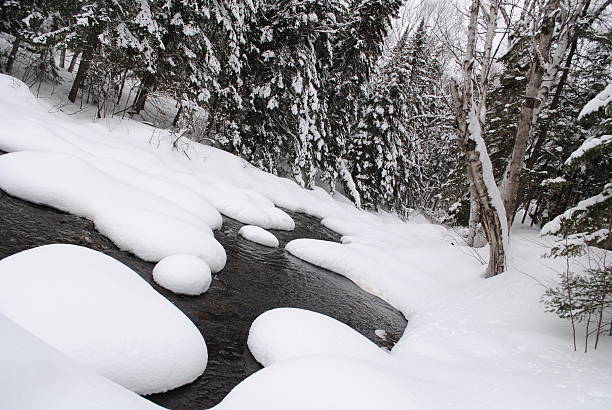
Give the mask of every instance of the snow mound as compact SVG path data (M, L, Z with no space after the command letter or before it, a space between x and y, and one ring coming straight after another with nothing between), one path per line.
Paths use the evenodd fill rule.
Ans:
M94 250L73 245L54 244L23 251L0 261L0 312L28 331L76 361L93 369L102 375L139 394L148 394L166 391L191 382L204 372L207 362L207 349L202 335L189 319L171 303L159 294L135 272L116 260Z
M221 213L231 218L247 224L256 225L268 229L293 230L295 226L293 219L281 209L275 207L273 202L254 191L240 188L225 184L211 184L205 186L205 190L201 192Z
M246 225L239 230L239 234L246 239L259 244L270 247L278 247L279 243L278 239L271 233L260 227L252 225Z
M205 292L211 284L212 278L210 269L202 259L191 255L179 255L167 256L159 262L154 268L152 273L154 281L161 286L175 293L196 296Z
M266 367L278 362L309 355L337 355L378 362L385 362L390 360L390 355L356 331L345 324L323 314L296 308L276 308L268 311L259 316L251 326L247 343L252 354L262 365Z
M219 410L247 409L278 410L355 410L366 409L405 410L418 407L408 393L410 386L404 381L402 376L374 363L338 356L311 356L277 363L257 372L243 381L228 394L220 404L212 409Z
M132 252L142 259L155 262L174 254L190 254L201 257L210 267L214 273L225 267L226 255L222 246L214 239L212 231L207 222L174 203L163 198L122 182L95 167L86 161L72 155L29 151L23 151L0 156L0 188L10 194L35 203L47 205L92 220L98 230L122 249Z
M51 410L98 410L102 409L129 410L161 410L162 408L107 379L90 369L77 363L24 330L0 313L0 369L0 407L8 409Z

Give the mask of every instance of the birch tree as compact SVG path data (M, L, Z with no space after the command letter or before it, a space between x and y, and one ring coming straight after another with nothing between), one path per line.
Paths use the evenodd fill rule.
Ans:
M548 0L541 11L537 9L538 3L533 2L527 15L531 16L531 35L526 40L532 44L529 49L531 56L527 77L524 102L519 115L514 144L511 156L504 173L502 184L502 190L509 225L516 211L521 174L525 161L526 148L544 106L556 81L562 62L565 58L575 35L577 21L584 8L588 8L591 1L587 0L572 1Z
M478 203L478 209L472 206L471 222L475 222L478 210L481 214L481 223L490 248L490 258L486 276L496 275L507 269L506 260L509 229L517 207L521 175L525 161L526 150L543 108L546 104L557 79L562 64L574 39L579 18L590 5L592 0L552 0L521 3L522 11L518 22L512 21L512 15L503 7L516 5L502 3L502 0L492 0L487 6L480 0L473 0L470 8L467 44L462 70L462 86L452 81L451 90L456 119L456 127L461 145L467 157L467 172L473 204ZM522 97L523 102L518 115L512 150L499 189L496 184L492 166L482 134L486 126L486 108L490 74L495 58L493 49L498 17L502 13L509 33L513 40L509 50L520 46L527 51L528 60L525 91ZM477 53L477 28L480 21L486 29L481 50Z
M492 55L493 39L497 24L497 16L501 4L501 0L493 0L487 11L482 11L481 0L473 0L470 9L467 43L462 68L462 82L460 86L455 80L451 80L451 92L453 105L455 112L458 140L466 156L467 162L467 175L478 202L481 213L481 221L486 238L489 244L489 262L486 273L487 277L502 273L506 268L506 253L508 241L508 228L504 205L493 174L493 169L482 134L485 118L485 111L488 86L488 78L492 63ZM480 12L487 25L483 55L477 71L475 69L478 64L476 57L477 29ZM481 78L478 89L474 89L478 77Z

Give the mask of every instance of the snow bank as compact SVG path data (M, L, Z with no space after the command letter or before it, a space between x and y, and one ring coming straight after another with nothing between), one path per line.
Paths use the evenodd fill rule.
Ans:
M352 236L344 236L341 243L310 239L299 239L289 242L284 248L293 255L315 265L335 272L348 278L364 289L382 298L397 308L408 318L415 310L426 309L433 295L464 285L471 279L478 276L482 268L477 259L467 258L463 247L443 243L444 237L438 233L436 245L430 244L434 239L429 234L428 229L421 230L425 225L409 225L414 237L401 240L404 236L392 237L389 232L372 230Z
M247 343L252 354L263 366L267 367L277 362L310 355L335 355L376 362L385 362L390 360L390 355L359 333L345 324L325 315L307 310L292 308L277 308L264 313L257 318L251 326Z
M214 272L221 270L226 263L226 255L222 246L214 239L212 231L205 221L171 202L142 190L133 185L128 185L95 168L89 163L73 155L30 151L23 151L0 156L0 188L10 194L35 203L46 205L90 219L95 223L97 229L122 249L130 251L146 261L156 261L177 253L193 254L205 260Z
M240 410L245 409L260 410L329 410L352 410L369 409L402 410L422 408L411 399L408 385L399 375L373 363L339 356L313 356L280 362L257 372L242 382L229 393L221 403L212 409L219 410Z
M205 292L209 287L212 281L211 270L202 259L191 255L179 255L167 256L154 267L152 274L154 281L161 286L175 293L197 296Z
M30 249L0 260L0 312L36 336L76 361L92 368L102 375L139 394L147 394L169 390L193 381L204 371L207 361L207 350L203 337L190 320L171 303L160 295L135 272L112 258L84 247L56 244Z
M279 243L278 239L271 233L260 227L251 225L240 227L239 234L246 239L265 246L272 247L278 247Z
M606 409L612 405L612 343L606 339L595 352L582 353L580 343L577 352L573 351L569 323L545 311L540 299L546 288L554 283L559 272L564 272L566 260L541 258L550 248L552 242L540 238L538 231L523 229L514 234L509 258L511 270L489 279L476 278L467 286L432 297L432 304L411 316L406 332L392 352L398 366L402 366L409 384L415 379L430 381L422 390L410 389L423 408L487 409L493 407L497 409ZM586 266L585 259L571 261L571 269L576 272Z
M294 228L294 222L286 213L276 207L271 197L294 204L290 194L301 191L297 184L265 173L248 165L242 160L228 153L185 140L181 151L175 148L174 137L168 131L155 129L135 121L112 118L104 120L105 124L79 120L78 115L70 117L49 107L45 102L34 98L24 83L9 76L0 74L0 103L5 108L0 114L0 149L8 152L23 151L41 151L73 155L79 158L109 177L125 186L144 192L160 201L174 205L169 215L184 219L186 213L200 220L214 230L221 226L220 212L243 223L256 225L264 228L290 230ZM281 192L276 192L280 186L284 187Z
M85 366L79 364L21 328L0 313L0 370L0 407L7 409L48 410L98 410L102 409L129 410L161 410L162 408L107 379Z

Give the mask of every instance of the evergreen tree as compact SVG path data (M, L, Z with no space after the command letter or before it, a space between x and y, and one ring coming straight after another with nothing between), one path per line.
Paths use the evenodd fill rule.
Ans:
M261 15L252 28L253 43L249 52L250 75L245 83L245 89L251 91L245 98L244 122L245 126L240 138L228 141L230 148L264 169L274 172L287 167L293 176L302 186L313 187L325 136L326 102L320 94L322 72L329 66L331 56L330 29L335 23L334 5L326 2L305 2L293 0L280 0L262 5Z
M578 117L589 129L590 136L565 160L564 177L559 180L561 184L565 182L579 193L579 200L544 226L541 233L563 236L563 240L553 249L553 255L561 255L578 253L587 245L599 246L608 249L612 249L612 112L612 83L611 83L585 106Z
M354 179L363 204L369 207L381 206L394 209L403 214L410 208L423 207L434 195L436 182L446 177L440 174L440 169L448 159L444 151L448 145L443 145L450 136L449 111L441 90L441 68L437 61L435 51L429 43L425 28L423 23L412 37L407 33L399 42L390 60L372 84L370 95L365 104L355 133L348 148L348 154ZM424 193L426 184L428 193Z

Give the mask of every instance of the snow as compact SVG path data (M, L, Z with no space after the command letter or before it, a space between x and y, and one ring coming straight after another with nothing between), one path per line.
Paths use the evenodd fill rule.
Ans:
M210 286L212 280L211 271L207 264L201 259L192 255L181 255L179 254L166 257L156 264L153 270L152 275L155 282L161 286L175 293L196 296L205 292Z
M0 149L11 153L0 157L0 186L20 196L91 218L99 229L115 241L156 261L177 253L198 256L212 266L220 252L211 240L224 215L266 229L294 229L293 221L281 208L322 218L322 224L342 235L341 243L304 239L292 241L285 248L298 257L341 274L398 308L409 321L404 335L390 354L366 347L368 343L336 322L308 312L295 323L275 312L253 327L259 359L272 363L237 386L217 408L222 409L264 408L301 409L353 408L489 409L492 402L496 409L608 409L612 404L612 344L604 337L597 351L573 353L568 323L545 311L539 298L565 268L565 260L542 258L555 242L524 226L513 231L508 257L509 271L485 281L481 275L488 258L488 248L470 249L455 232L414 218L407 224L391 214L365 212L330 197L323 189L306 190L291 181L261 171L229 153L183 139L175 145L175 134L129 120L105 119L94 123L74 105L62 107L76 110L69 116L51 102L33 98L25 85L0 74ZM202 353L193 325L164 299L123 266L122 282L135 282L127 289L109 284L105 275L66 278L69 269L47 268L47 262L35 258L16 291L5 285L21 276L0 271L0 313L8 302L20 312L19 324L68 355L108 376L131 376L148 385L154 379L166 388L183 370L195 377L202 370L185 371ZM572 269L580 271L590 263L583 256L572 262ZM297 339L301 323L316 330ZM97 262L78 271L87 272L104 270ZM192 337L193 352L178 351L188 344ZM22 363L12 363L7 367L18 372ZM60 331L70 325L70 340ZM179 328L193 336L177 336ZM50 336L65 344L54 345ZM291 331L278 331L281 324Z
M79 363L93 369L103 376L139 394L148 394L166 391L191 382L205 371L207 360L207 349L202 335L189 319L169 301L160 295L135 272L112 258L93 250L73 245L55 244L30 249L0 260L0 312L31 333Z
M486 263L487 248L477 251L454 244L457 238L434 229L440 227L420 225L343 220L338 218L323 221L345 235L343 244L305 239L290 242L286 248L296 256L346 276L400 309L409 320L405 333L391 352L392 364L383 366L399 371L406 384L405 391L416 408L455 408L486 409L494 402L497 409L538 408L572 409L579 408L604 409L612 405L612 344L607 343L587 355L572 351L569 324L544 310L539 298L564 268L565 260L541 259L553 243L540 237L537 230L522 229L515 232L509 256L510 270L491 279L481 279L479 267ZM587 261L580 259L572 262L572 269L584 269ZM290 331L284 338L290 346L295 343ZM270 386L261 395L275 390ZM330 370L323 368L321 375Z
M573 207L568 209L560 215L557 216L542 227L541 234L544 235L554 235L560 233L563 222L570 219L578 212L584 211L593 206L609 200L612 196L612 182L605 185L602 192L581 201Z
M376 336L383 340L386 340L387 338L387 333L385 330L381 329L376 329L374 333L375 333Z
M612 143L612 135L604 135L602 136L589 138L582 143L580 147L570 154L569 158L565 161L565 165L570 165L576 160L580 158L590 150L608 144Z
M109 380L87 367L79 364L26 331L0 313L0 369L0 402L2 408L30 410L97 410L101 409L132 410L161 410L162 408Z
M180 150L175 148L175 137L170 133L133 121L112 118L96 124L58 112L52 105L33 97L25 84L6 75L0 75L0 103L5 108L0 114L0 149L8 152L35 151L1 156L0 189L27 200L55 207L94 220L97 228L119 246L146 260L156 262L167 256L179 253L192 254L203 258L215 273L225 265L225 254L221 246L211 235L211 230L220 228L222 221L220 213L244 223L271 229L293 230L294 221L274 204L280 194L276 190L281 187L280 195L287 199L289 193L301 190L296 184L260 171L234 156L211 147L185 141ZM297 194L291 201L305 195Z
M251 225L246 225L239 229L239 234L246 239L259 244L270 247L278 247L279 243L278 239L271 233L260 227Z
M311 356L280 362L257 372L246 379L231 391L221 403L212 409L217 410L236 410L240 409L265 410L324 410L328 409L341 410L374 409L401 410L422 408L413 401L410 394L411 386L402 380L401 376L379 365L369 362L338 356Z
M540 184L542 186L546 186L550 185L559 184L567 182L565 178L558 176L560 177L551 178L543 180Z
M276 363L305 356L320 355L342 356L375 362L383 362L390 361L390 355L353 329L343 323L322 314L302 309L290 308L277 308L264 313L257 318L251 326L247 343L250 350L256 360L266 367Z
M480 161L482 165L482 176L492 205L495 209L501 226L501 230L504 248L507 253L509 241L509 229L507 220L505 206L501 194L494 177L493 168L482 133L480 122L477 118L473 101L469 113L468 126L470 137L476 144L476 149L479 154ZM504 175L503 185L505 185L506 180Z
M612 83L609 83L604 90L603 90L598 94L584 106L579 114L578 118L579 120L588 115L592 113L597 111L603 107L606 107L612 100Z
M213 238L212 231L205 221L168 201L123 183L100 171L89 163L73 155L31 151L23 151L0 156L0 188L10 194L32 202L51 206L92 220L97 229L121 248L130 251L146 261L158 261L167 256L179 253L188 253L202 257L215 272L222 269L226 261L225 249Z

